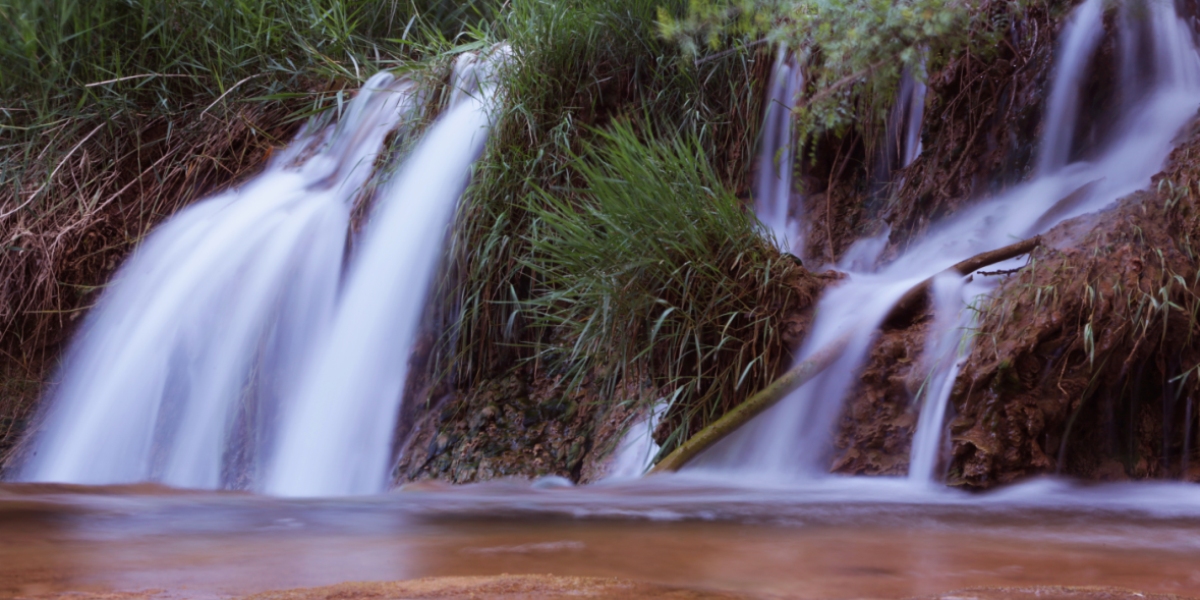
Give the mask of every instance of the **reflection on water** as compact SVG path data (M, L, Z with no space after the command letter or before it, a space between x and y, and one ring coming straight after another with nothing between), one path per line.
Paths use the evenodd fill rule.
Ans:
M980 496L920 489L900 481L835 480L809 488L730 487L695 478L657 477L635 482L579 488L556 488L511 481L464 487L429 486L363 499L287 500L235 493L192 493L159 488L100 488L15 485L0 488L0 594L63 590L165 590L168 596L213 597L359 580L392 580L431 576L518 573L619 577L672 585L795 598L910 597L976 586L1088 585L1115 586L1159 593L1200 594L1200 488L1174 484L1082 487L1046 480Z

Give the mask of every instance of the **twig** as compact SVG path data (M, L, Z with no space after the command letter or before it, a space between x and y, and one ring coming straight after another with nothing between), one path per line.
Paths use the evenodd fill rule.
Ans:
M192 75L180 74L169 74L147 73L148 74L143 74L127 76L103 81L86 84L82 87L89 88L129 80L152 77L165 77L188 78L193 77Z
M216 100L201 111L201 115L206 113L235 89L247 81L266 74L267 73L259 73L247 77L236 83L219 96Z
M1016 273L1023 270L1024 266L1019 268L1006 270L988 271L978 271L979 274L985 276L997 276L1008 275Z
M790 369L786 373L714 422L688 439L670 454L654 466L650 473L675 472L696 456L778 402L830 366L842 353L849 344L851 336L847 334L830 343Z
M21 210L34 201L41 193L53 180L55 176L62 167L78 149L96 133L105 126L105 123L101 123L81 140L67 153L50 174L45 182L38 189L33 192L27 200L15 208L0 215L0 221L1 221Z
M739 47L736 47L701 58L694 61L694 66L699 66L707 62L718 59L731 54L767 43L768 40L764 38Z
M1029 253L1041 245L1041 236L1035 237L991 251L985 252L960 262L941 273L955 273L964 276L988 266ZM893 307L884 321L886 326L896 328L908 323L924 306L935 275L910 288Z

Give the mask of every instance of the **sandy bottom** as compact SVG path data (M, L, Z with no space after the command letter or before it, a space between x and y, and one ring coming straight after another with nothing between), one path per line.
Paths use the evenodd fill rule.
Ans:
M597 600L637 598L653 600L724 600L786 598L787 595L752 595L680 588L616 578L570 577L547 575L506 575L497 576L435 577L393 582L351 582L330 586L273 591L243 597L244 600L369 600L478 599L518 599L543 600L563 598ZM1190 600L1182 596L1151 594L1111 587L1083 587L1044 586L1020 588L1002 587L964 589L926 597L939 600ZM64 592L16 596L17 599L40 600L92 599L97 600L152 600L176 595L162 590L149 590L138 592Z

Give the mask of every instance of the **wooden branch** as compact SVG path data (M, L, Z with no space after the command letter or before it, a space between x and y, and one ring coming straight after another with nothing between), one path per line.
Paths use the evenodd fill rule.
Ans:
M1037 236L994 250L985 252L960 262L939 274L954 273L964 276L990 265L1032 252L1035 248L1041 245L1041 236ZM924 308L928 298L928 292L936 275L923 281L906 292L894 306L884 321L884 326L893 329L909 325Z
M650 474L677 471L696 456L778 402L827 368L845 351L851 337L849 333L827 345L790 369L783 375L711 424L695 434L652 468ZM980 254L960 262L942 273L953 272L963 276L996 263L1029 253L1041 244L1041 237L1037 236L1005 247ZM933 276L910 289L897 303L884 323L908 313L909 317L922 308L933 280Z
M798 388L828 367L843 353L851 337L847 334L824 347L790 369L783 375L711 424L695 434L654 466L650 473L677 471L697 455L782 399L788 394Z

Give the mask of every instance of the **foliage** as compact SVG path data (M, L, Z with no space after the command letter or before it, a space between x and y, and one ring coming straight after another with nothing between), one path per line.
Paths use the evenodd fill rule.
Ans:
M928 68L935 69L966 49L987 52L1007 30L1008 19L1020 9L1020 0L1005 3L969 0L693 0L685 18L677 19L663 11L658 18L662 35L679 43L685 54L695 55L702 45L715 50L734 39L746 44L751 40L768 41L792 49L806 68L807 96L797 111L802 141L829 130L838 131L850 125L872 126L893 101L899 80L906 71L921 78Z
M794 303L796 293L787 283L800 269L762 235L761 226L722 185L695 137L643 142L628 123L619 123L587 146L576 167L583 182L575 203L543 190L530 200L536 220L529 237L533 252L526 266L538 274L544 291L534 301L542 314L540 325L556 330L566 342L548 347L550 371L560 368L575 382L600 372L605 392L627 378L646 383L667 399L682 426L668 445L673 446L772 380L789 349L781 341L781 312Z
M199 97L220 98L251 82L258 92L302 89L301 79L328 76L357 81L369 76L368 66L395 56L395 50L435 36L444 39L442 29L461 30L470 15L480 18L487 4L478 0L450 8L436 2L389 2L382 0L172 0L12 0L0 5L0 58L5 66L0 72L0 91L6 100L5 116L15 124L26 124L59 108L107 110L127 108L168 111L187 106Z

